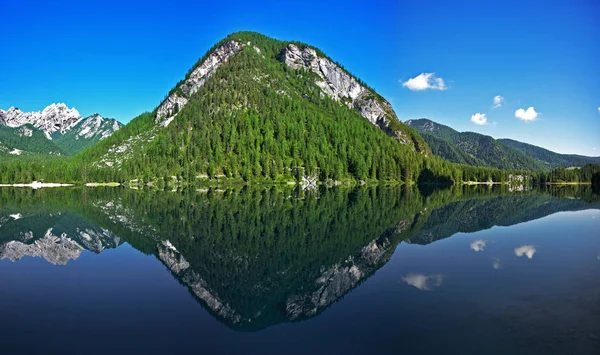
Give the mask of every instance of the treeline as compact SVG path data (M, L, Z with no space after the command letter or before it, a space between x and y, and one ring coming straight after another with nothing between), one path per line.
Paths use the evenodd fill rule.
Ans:
M594 181L598 181L600 174L600 164L588 164L580 168L569 168L559 167L547 173L542 172L534 174L534 181L541 184L548 183L590 183Z

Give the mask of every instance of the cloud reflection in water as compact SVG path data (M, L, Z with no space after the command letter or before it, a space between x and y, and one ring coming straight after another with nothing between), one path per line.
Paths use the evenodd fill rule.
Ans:
M525 255L530 259L532 259L534 254L536 253L536 248L532 245L524 245L517 248L515 248L514 252L516 256L521 257L521 256Z
M411 273L403 277L402 280L409 285L414 287L422 291L431 291L435 287L441 286L444 277L440 274L434 275L427 275L415 273Z

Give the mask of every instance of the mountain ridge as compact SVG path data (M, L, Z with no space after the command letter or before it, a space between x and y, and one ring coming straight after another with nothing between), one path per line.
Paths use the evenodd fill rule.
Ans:
M293 69L305 69L314 73L319 77L314 82L324 93L336 101L340 101L359 112L366 119L403 144L411 146L417 151L427 154L429 150L424 141L412 130L400 122L390 104L381 96L337 63L329 58L321 51L304 43L279 41L284 46L276 56L277 59ZM199 60L156 109L156 123L166 126L175 118L177 114L187 103L190 96L196 93L220 66L246 46L250 47L264 57L259 48L249 40L238 37L244 32L232 34L220 41Z
M111 135L124 125L112 118L104 118L97 113L83 118L74 107L70 108L64 103L54 103L39 111L23 112L18 108L12 107L5 111L0 108L0 128L7 134L11 128L18 131L26 130L27 134L18 135L23 139L8 139L0 140L0 146L12 151L20 151L38 154L48 153L58 155L66 154L72 155ZM49 143L42 142L38 139L33 138L33 131L39 131L44 134ZM26 148L33 145L46 147L47 148L30 150Z
M418 119L406 120L406 124L416 129L428 143L435 154L456 163L474 165L491 166L502 169L523 168L534 171L545 171L559 167L581 166L592 163L600 163L600 157L589 157L556 153L540 147L510 139L496 139L490 136L468 131L459 132L450 127L427 119Z
M517 141L509 138L501 138L496 140L505 145L520 151L542 162L552 169L559 167L571 167L575 166L577 167L592 163L592 164L596 164L600 163L600 156L592 157L594 156L587 156L575 154L568 154L558 153L542 147L537 146L524 142Z
M238 179L255 178L286 181L303 175L317 180L370 179L399 179L403 176L401 166L416 162L431 154L429 148L417 132L399 121L389 103L359 80L314 48L297 42L282 41L251 32L236 32L219 41L199 59L154 110L136 117L117 134L86 152L82 159L91 162L92 168L116 176L141 176L145 182L154 176L166 181L174 176L189 181L199 178L221 176ZM419 169L406 169L404 175L407 180L417 180Z

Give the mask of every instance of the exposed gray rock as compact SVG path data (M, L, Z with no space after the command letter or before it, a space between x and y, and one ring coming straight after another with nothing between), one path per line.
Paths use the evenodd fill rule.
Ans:
M190 268L190 265L174 246L168 240L157 244L158 253L160 260L200 299L214 312L221 317L235 324L248 320L243 319L241 315L229 306L229 304L225 304L215 295L208 289L208 285L200 276L200 275Z
M77 227L78 239L80 244L86 249L91 251L95 253L99 253L108 248L114 248L120 245L122 240L118 237L108 230L101 228L94 229L88 228L81 230Z
M84 249L81 245L71 239L64 233L59 236L53 234L50 228L43 237L30 244L26 244L19 241L12 241L0 246L0 259L8 258L12 261L18 260L25 256L40 257L53 264L65 265L70 260L76 260Z
M315 81L316 85L320 87L324 93L333 99L344 103L349 107L354 109L370 122L380 128L403 144L411 144L411 139L401 132L393 131L390 127L391 120L397 120L389 103L381 98L377 98L375 94L369 89L363 86L352 76L340 67L327 58L319 57L313 48L307 47L301 49L297 46L293 44L289 44L280 55L280 60L284 61L287 65L295 69L304 68L317 74L322 79Z
M72 126L78 122L81 118L79 113L75 108L69 109L64 103L54 104L45 107L43 111L31 112L23 112L17 108L12 107L7 111L0 110L0 124L12 127L19 127L26 124L30 124L44 132L50 140L55 131L64 134Z
M26 126L22 126L16 131L19 136L31 137L33 134L33 130L29 128Z
M124 125L119 122L110 118L103 118L100 114L96 113L81 120L75 125L70 128L73 134L75 140L83 139L87 140L94 139L102 140L110 136Z
M388 238L384 237L372 241L361 249L356 255L351 256L341 263L324 270L320 277L316 280L317 290L312 292L290 296L286 302L285 310L288 318L292 320L304 317L314 316L320 310L333 303L353 288L364 278L376 270L381 263L387 262L391 256L393 249Z
M188 98L199 90L199 89L216 70L233 55L243 48L244 44L236 41L230 40L221 45L211 53L208 56L189 76L179 87L180 91L175 91L161 103L157 110L155 121L157 123L161 123L165 121L170 122L169 118L174 117L186 104Z
M168 118L174 117L181 108L186 104L188 100L177 92L176 92L171 95L161 104L157 110L156 118L156 122L161 124L163 126L167 126L171 122Z
M7 258L13 261L19 260L24 256L41 257L53 264L59 264L64 265L70 260L76 260L84 249L98 254L107 248L115 248L121 244L121 240L111 232L105 229L93 226L89 226L84 229L76 228L72 231L55 234L53 228L49 228L43 236L36 241L32 231L22 231L15 235L13 240L6 243L0 246L0 259ZM9 218L1 217L0 222L13 220L15 221L25 217L19 214L11 214Z
M23 112L17 108L13 107L6 111L0 109L0 125L4 125L10 127L20 127L16 132L19 136L27 137L31 137L33 133L32 129L25 125L31 125L40 130L50 139L69 133L73 133L74 139L87 139L85 140L96 139L101 140L111 135L123 125L114 119L104 118L97 113L86 118L82 118L79 112L74 108L69 109L64 103L48 105L43 111L31 112Z

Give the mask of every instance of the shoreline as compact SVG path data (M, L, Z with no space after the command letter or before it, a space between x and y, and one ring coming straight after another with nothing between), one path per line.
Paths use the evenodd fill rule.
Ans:
M4 184L0 184L0 187L29 187L33 189L37 189L47 187L70 187L75 186L75 184L57 183L43 183L35 181L31 183Z
M14 184L0 183L0 187L28 187L34 189L49 187L72 187L76 186L95 187L118 187L122 186L132 188L144 187L146 184L142 185L132 184L128 182L123 183L115 182L99 182L77 183L46 183L36 181L29 183L16 183ZM488 186L495 185L511 185L550 186L573 185L592 185L592 182L553 182L525 184L519 184L508 182L495 182L489 181L485 182L469 181L465 181L451 185L465 185L469 186L480 185L484 185ZM248 182L225 180L217 181L204 181L195 184L202 186L242 185L274 185L293 186L302 185L295 181L279 182L270 182L264 181ZM325 181L323 182L318 182L317 185L330 186L352 186L373 185L408 185L419 184L414 182L409 183L386 181L356 182L345 181L341 182L333 182ZM425 185L437 185L440 183L422 183Z

